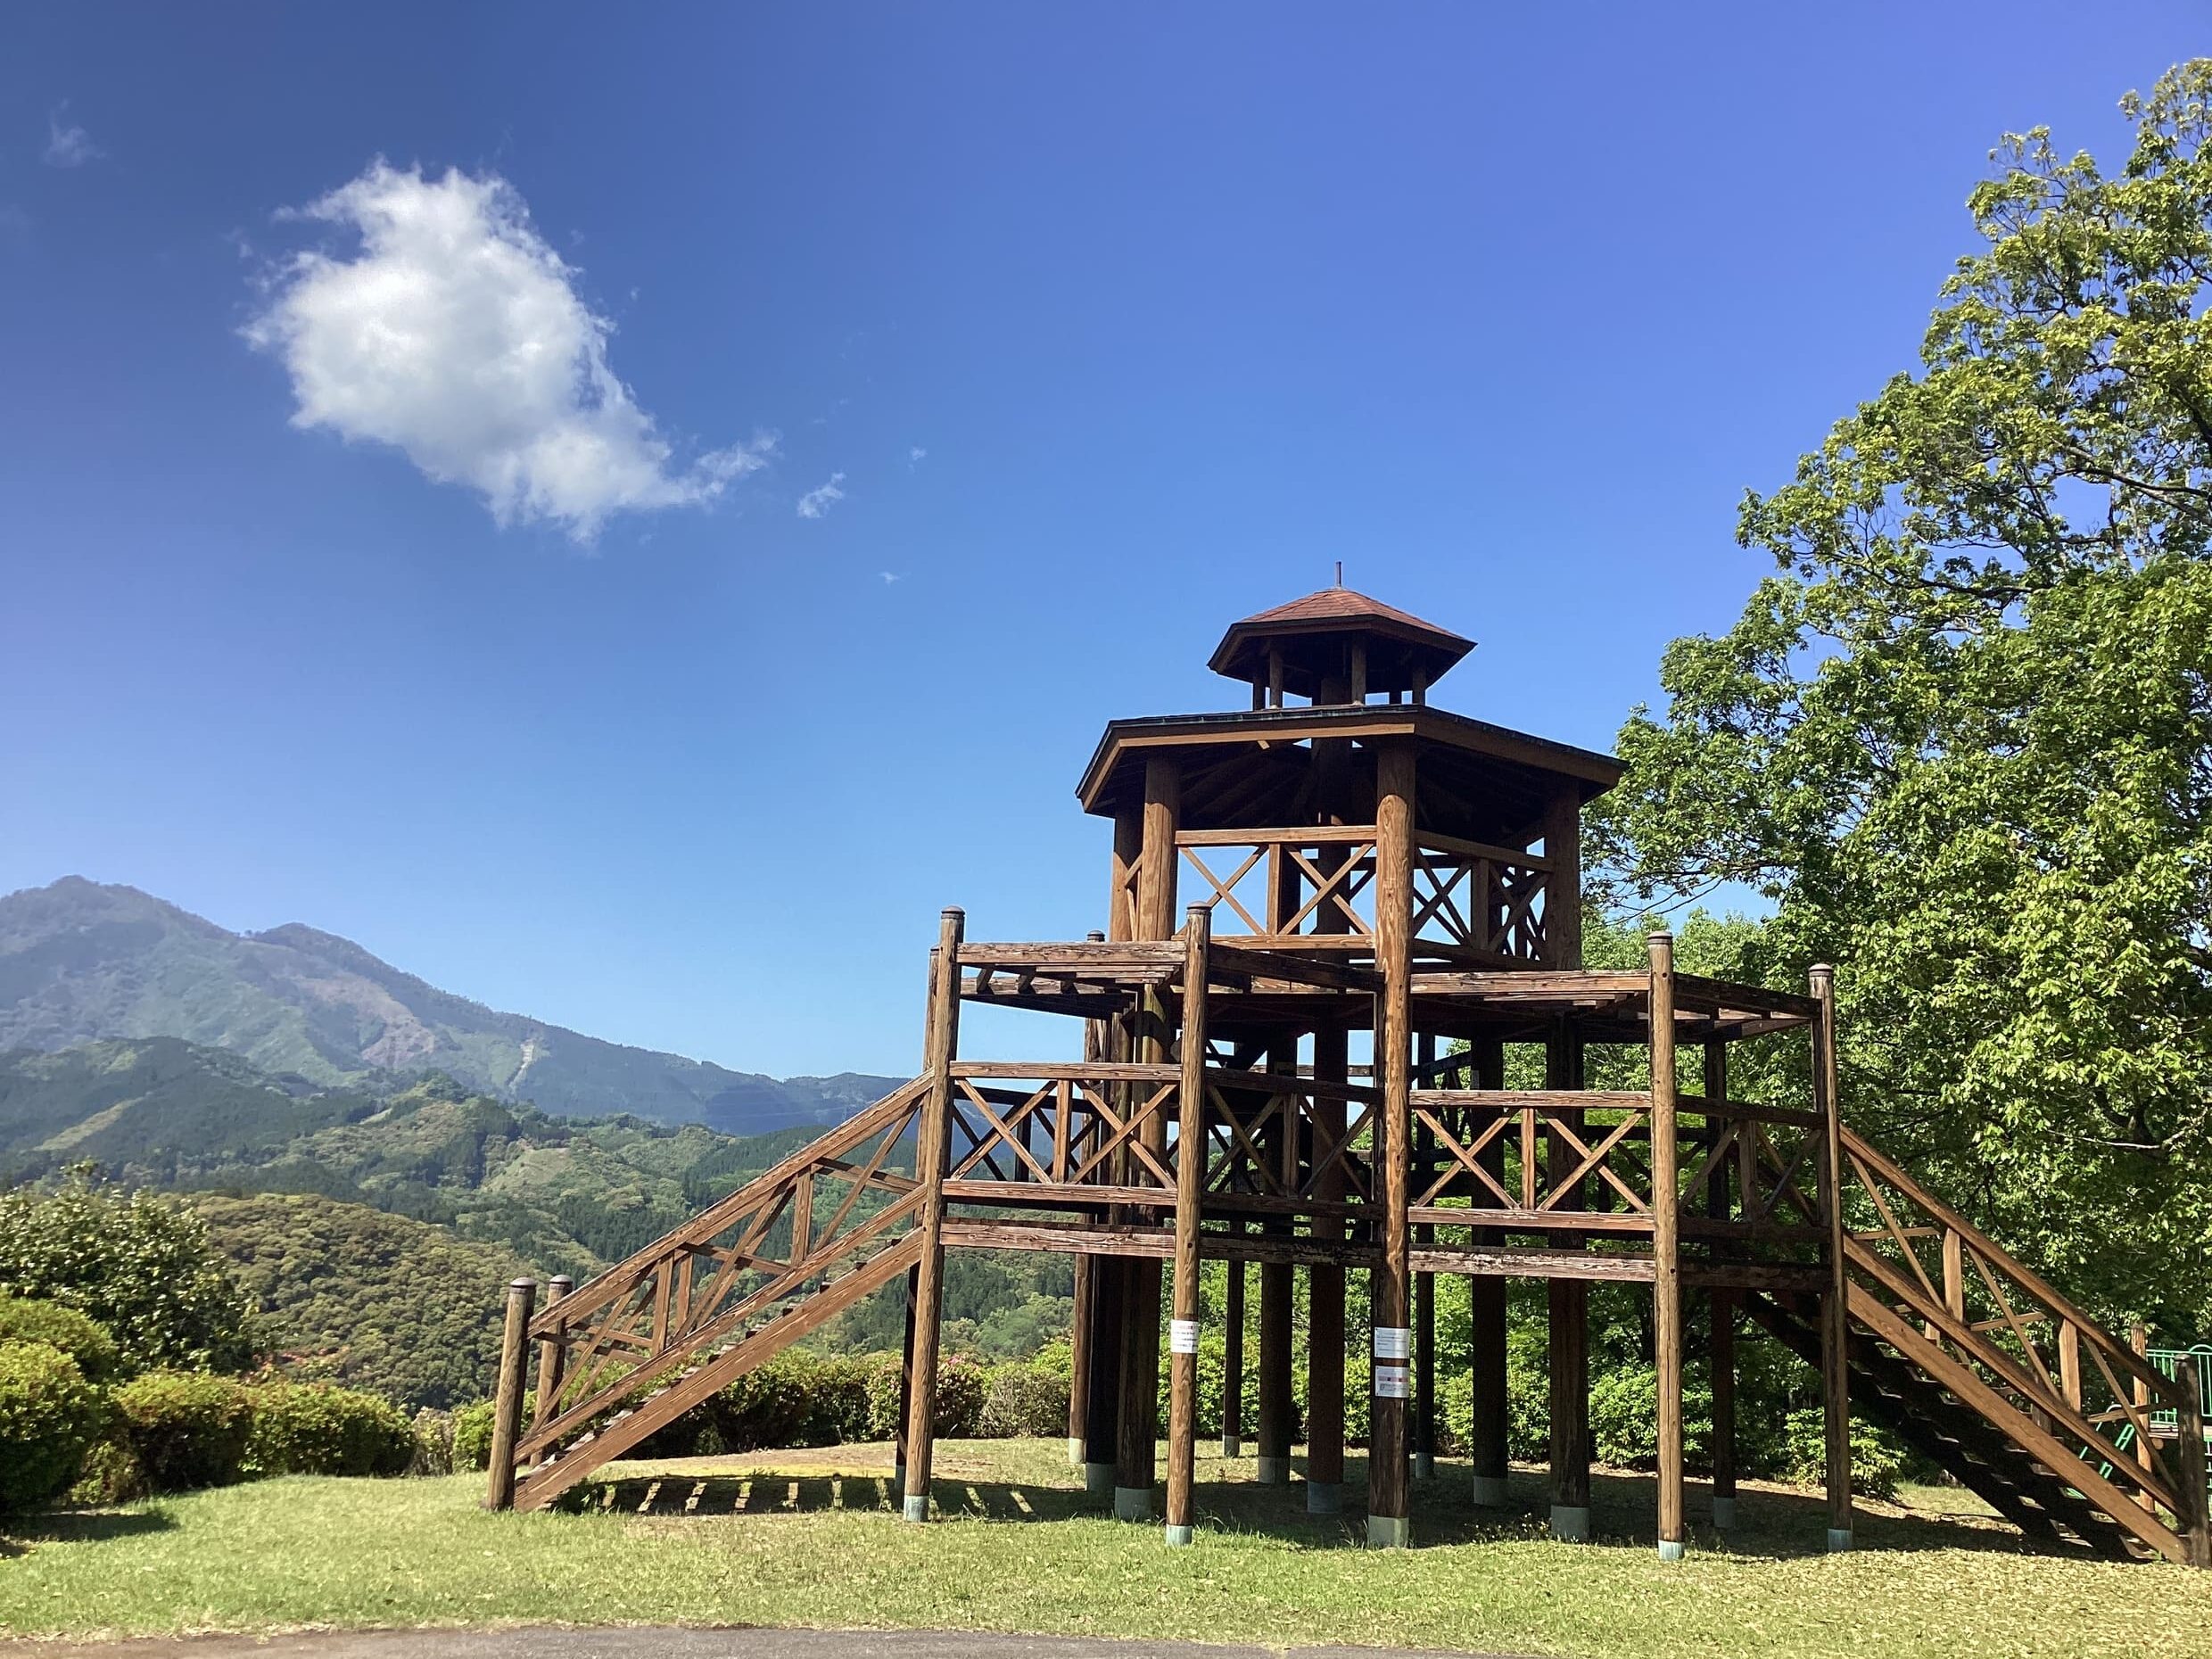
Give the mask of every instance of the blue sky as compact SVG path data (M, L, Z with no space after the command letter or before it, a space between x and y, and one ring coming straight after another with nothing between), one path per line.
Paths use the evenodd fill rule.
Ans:
M2212 40L2200 6L1744 8L824 6L18 7L0 34L0 892L74 873L143 887L236 929L310 920L455 991L608 1036L764 1071L912 1070L936 910L964 904L975 937L1077 936L1103 906L1107 834L1070 792L1106 719L1239 705L1202 663L1228 621L1323 585L1340 557L1350 583L1479 640L1438 701L1552 737L1605 747L1673 635L1726 626L1762 568L1731 536L1741 492L1776 485L1836 416L1911 362L1938 285L1972 235L1961 204L2001 132L2047 122L2062 147L2124 153L2117 97Z

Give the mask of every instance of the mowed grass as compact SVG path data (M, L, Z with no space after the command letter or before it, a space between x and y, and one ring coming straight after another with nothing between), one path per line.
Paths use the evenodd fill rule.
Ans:
M1956 1493L1924 1495L1920 1506L1869 1506L1853 1554L1828 1556L1818 1497L1769 1486L1746 1488L1732 1547L1699 1527L1689 1560L1667 1565L1655 1557L1649 1478L1598 1474L1594 1499L1598 1543L1565 1546L1544 1536L1541 1471L1516 1474L1520 1515L1475 1511L1465 1500L1466 1466L1448 1461L1416 1490L1416 1549L1378 1553L1359 1547L1362 1470L1354 1459L1342 1520L1308 1521L1300 1490L1257 1487L1250 1462L1201 1461L1200 1543L1170 1551L1154 1525L1122 1525L1088 1512L1059 1441L942 1444L936 1495L945 1519L925 1529L899 1521L881 1448L854 1447L611 1472L586 1513L494 1516L480 1510L481 1476L428 1481L284 1479L17 1528L0 1563L0 1633L67 1636L532 1623L703 1623L968 1629L1294 1645L1325 1642L1632 1659L1646 1655L2212 1655L2212 1573L2035 1556Z

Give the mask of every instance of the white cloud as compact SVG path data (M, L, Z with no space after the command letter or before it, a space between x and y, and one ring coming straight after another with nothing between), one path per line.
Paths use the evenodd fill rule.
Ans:
M919 446L910 447L909 458L910 466L918 463L927 456L928 451L925 448Z
M67 108L66 101L49 114L49 140L43 153L43 161L49 166L62 169L77 168L103 156L105 153L92 141L87 130L79 125L63 125L62 117Z
M887 570L879 573L882 582L887 585L896 583L901 579L900 575Z
M840 487L846 475L840 471L833 473L827 483L800 498L796 508L799 516L810 519L818 519L824 516L833 504L844 499L846 491Z
M251 344L282 359L298 402L292 424L400 449L428 478L479 491L498 524L551 522L587 542L610 514L705 504L768 460L775 447L772 434L675 464L673 450L610 367L606 349L614 326L578 293L575 271L535 232L522 198L500 176L395 169L379 158L359 177L288 217L337 226L359 241L350 256L303 251L268 273L263 307L242 332Z

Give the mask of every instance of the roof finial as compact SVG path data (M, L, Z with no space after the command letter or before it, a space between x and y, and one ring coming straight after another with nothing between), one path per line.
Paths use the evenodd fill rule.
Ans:
M1342 562L1341 558L1334 562L1335 565L1335 575L1333 586L1339 589L1342 589Z

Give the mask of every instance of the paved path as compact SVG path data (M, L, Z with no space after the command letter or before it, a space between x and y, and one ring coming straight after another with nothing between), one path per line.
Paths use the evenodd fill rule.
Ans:
M587 1630L538 1629L485 1631L422 1630L135 1640L106 1644L31 1644L37 1651L110 1659L1497 1659L1491 1656L1339 1647L1281 1648L1094 1638L935 1631L869 1632L755 1629L641 1628Z

